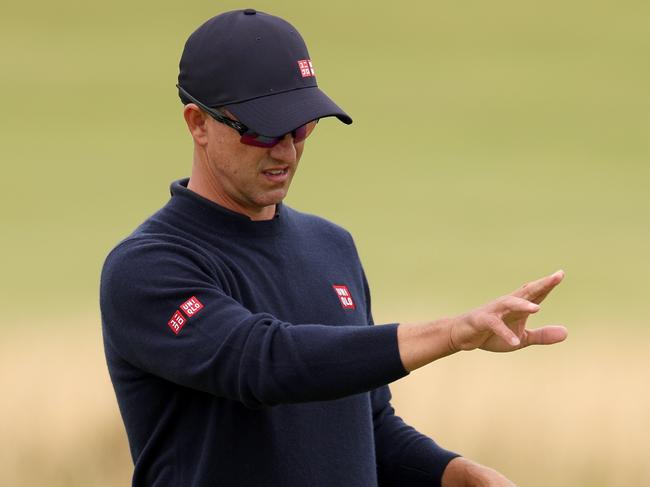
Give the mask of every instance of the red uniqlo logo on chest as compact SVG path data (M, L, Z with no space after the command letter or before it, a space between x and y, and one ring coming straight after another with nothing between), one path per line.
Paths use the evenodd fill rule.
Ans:
M177 336L180 331L186 323L187 319L179 312L181 311L176 310L172 317L168 322L168 325Z
M355 306L352 297L348 288L344 285L333 285L333 287L338 296L342 306L345 309L355 309Z
M189 318L190 318L200 311L203 307L203 304L194 296L193 296L181 305L181 309L185 314Z
M311 60L307 59L305 60L299 60L298 63L299 69L301 74L303 78L308 77L315 76L315 73Z

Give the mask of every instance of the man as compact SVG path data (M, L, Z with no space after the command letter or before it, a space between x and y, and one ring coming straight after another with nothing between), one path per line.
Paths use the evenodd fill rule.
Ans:
M306 144L319 119L334 116L349 124L353 120L318 88L313 64L299 33L283 19L249 9L225 13L207 21L188 38L181 60L178 87L194 149L191 177L171 184L171 200L114 248L105 261L101 282L101 304L106 357L134 459L133 486L468 486L504 486L513 484L495 471L447 451L403 422L392 410L387 384L430 362L461 350L511 351L528 345L557 343L567 336L563 327L526 330L526 319L564 276L560 271L461 316L422 323L373 326L369 290L352 238L344 229L315 216L303 214L282 204Z

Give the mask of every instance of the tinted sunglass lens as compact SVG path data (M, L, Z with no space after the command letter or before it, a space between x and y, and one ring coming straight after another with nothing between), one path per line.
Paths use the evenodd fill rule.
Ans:
M306 139L307 135L308 135L307 128L307 124L304 125L294 130L292 133L294 140L294 142L300 142Z
M247 133L241 136L241 142L248 145L265 148L269 148L274 146L278 144L282 139L282 137L270 137L254 133L250 132L252 133Z
M248 132L241 136L240 141L245 144L258 147L266 148L270 148L281 142L284 138L284 136L278 137L272 137L266 136L252 132ZM302 142L304 140L308 137L315 126L317 122L313 121L299 127L291 132L294 143Z

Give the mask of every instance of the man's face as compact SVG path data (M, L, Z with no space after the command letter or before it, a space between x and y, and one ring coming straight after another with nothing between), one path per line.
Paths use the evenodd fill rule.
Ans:
M303 152L305 141L294 143L291 134L287 134L281 142L270 148L261 148L242 144L238 132L206 115L208 141L204 149L210 174L211 190L221 198L220 203L229 208L237 210L244 210L248 214L271 214L275 210L274 206L285 198ZM231 118L236 118L228 113Z

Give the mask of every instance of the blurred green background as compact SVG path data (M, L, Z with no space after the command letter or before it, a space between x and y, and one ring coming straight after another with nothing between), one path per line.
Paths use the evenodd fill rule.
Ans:
M581 400L576 416L600 411L587 428L595 435L562 456L566 474L553 479L553 485L648 485L650 473L637 444L613 418L624 417L647 432L649 425L647 371L649 246L650 66L650 3L638 1L352 2L124 2L24 2L3 6L0 27L1 159L5 182L0 193L2 225L0 300L3 308L1 437L12 452L0 462L1 485L126 485L130 468L126 443L104 366L99 334L98 283L103 258L116 243L169 199L169 182L189 175L192 148L174 86L184 41L199 24L223 10L252 7L284 17L297 26L307 42L321 87L355 119L352 127L326 119L309 140L287 203L334 220L354 234L371 284L376 321L427 319L461 312L514 289L526 281L562 268L568 276L533 323L565 323L572 331L568 342L552 349L521 352L510 357L453 358L443 365L455 382L423 374L395 387L395 402L412 415L406 418L432 435L438 430L413 404L439 404L441 397L423 398L422 387L453 387L494 366L523 376L489 376L499 391L513 391L498 380L535 380L548 385L519 395L522 404L562 396L561 407ZM512 443L485 444L448 426L441 442L479 459L517 471L519 485L551 485L543 479L559 468L549 460L532 473L521 466L543 452L517 455L519 442L535 442L535 435L511 428ZM538 412L569 439L583 434L573 416L561 418L555 410ZM614 443L613 433L637 455L623 449L617 457L595 450ZM462 387L454 401L468 401L468 390ZM451 403L447 425L459 424ZM562 377L572 382L548 389ZM626 400L613 410L611 397ZM500 395L481 402L507 401ZM466 414L483 414L480 405ZM622 379L631 385L619 391Z

